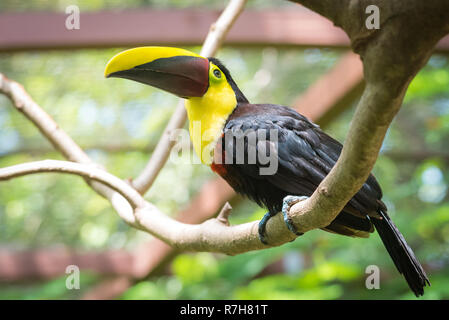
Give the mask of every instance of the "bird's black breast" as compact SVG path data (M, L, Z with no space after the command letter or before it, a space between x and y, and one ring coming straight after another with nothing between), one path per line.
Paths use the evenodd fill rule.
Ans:
M287 195L299 195L310 196L332 168L340 155L342 147L340 143L326 134L316 125L295 111L287 107L277 105L261 104L239 104L227 120L223 132L223 136L219 144L222 151L222 164L214 164L213 168L221 168L217 172L239 193L248 197L273 212L277 212L281 210L283 198ZM380 200L383 195L375 177L371 175L361 189L349 202L347 211L353 211L360 216L372 215L376 216L380 206L384 206ZM265 159L277 160L277 169L271 174L262 174L261 169L269 167ZM243 162L241 157L238 152L244 152ZM256 154L255 159L250 157L251 152ZM256 135L255 139L251 138L251 132ZM340 219L344 218L346 214L341 214ZM259 158L259 153L265 156ZM275 153L269 156L270 151Z

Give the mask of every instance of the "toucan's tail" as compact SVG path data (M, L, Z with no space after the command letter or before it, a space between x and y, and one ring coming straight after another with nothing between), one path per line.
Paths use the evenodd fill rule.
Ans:
M397 268L400 273L403 274L410 288L415 294L418 297L424 294L424 286L429 285L430 287L430 282L425 272L420 263L415 256L412 250L408 245L400 232L386 213L380 210L379 213L382 217L382 219L371 219L384 244Z

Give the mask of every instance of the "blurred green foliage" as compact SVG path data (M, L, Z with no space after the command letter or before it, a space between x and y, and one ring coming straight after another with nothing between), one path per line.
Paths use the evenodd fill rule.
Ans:
M37 283L25 284L3 284L0 291L0 300L13 299L35 300L38 299L77 299L82 293L86 292L89 287L98 281L98 276L92 274L87 272L81 272L80 275L80 283L79 281L80 290L68 290L66 286L66 277L64 276L36 284Z
M211 253L179 254L169 265L170 274L160 274L136 283L122 295L123 299L408 299L415 298L392 263L377 234L373 234L369 239L352 239L315 230L284 246L230 257ZM103 68L110 57L122 49L15 53L0 55L0 72L23 84L32 97L97 161L121 178L135 177L144 166L167 121L177 102L176 98L152 88L128 81L103 78ZM388 133L374 172L383 189L390 214L430 274L432 287L427 289L424 299L449 299L449 207L448 203L449 123L449 61L447 56L436 54L412 82L403 106ZM84 250L120 248L131 250L152 238L127 226L113 211L108 202L96 195L80 178L55 174L42 174L0 183L0 248L17 250L63 245ZM342 52L327 49L225 48L218 55L227 65L242 90L252 102L266 102L291 105L295 98L336 62ZM61 159L34 127L12 107L5 97L0 96L0 167L46 158ZM146 198L168 213L174 213L186 206L204 182L214 176L208 168L200 165L176 164L169 161ZM103 279L101 275L94 275L82 272L80 293L65 289L65 277L43 282L0 285L0 299L11 298L65 299L76 298ZM35 1L21 2L2 0L0 10L16 11L29 10L62 10L68 4L78 4L82 10L143 7L186 7L186 1L105 0L85 1ZM260 218L264 211L248 201L237 199L232 204L234 208L230 223L240 223ZM343 142L354 110L352 106L324 130ZM365 267L374 264L381 269L381 290L367 290L365 286ZM199 6L221 7L223 1L188 1ZM265 7L264 1L249 1L252 7ZM198 53L199 47L187 48Z

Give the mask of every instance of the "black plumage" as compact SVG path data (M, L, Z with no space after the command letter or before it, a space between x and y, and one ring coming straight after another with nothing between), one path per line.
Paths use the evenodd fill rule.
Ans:
M240 103L228 119L224 129L224 137L232 136L236 139L222 139L222 147L228 155L232 154L233 158L229 165L224 163L225 178L236 191L247 196L271 212L276 213L282 209L282 199L288 195L310 196L334 165L341 151L341 145L323 132L314 124L290 108L277 105ZM327 230L348 235L367 236L366 232L373 232L373 227L368 215L379 217L378 209L386 207L379 200L382 195L380 188L374 177L370 176L369 180L350 202L342 213ZM242 164L237 164L236 152L237 140L242 137L241 133L252 131L263 131L268 134L261 139L257 139L254 148L260 146L260 141L270 141L269 130L276 130L278 134L277 158L278 162L277 172L272 175L260 175L260 169L263 165L258 162L252 164L247 161ZM245 154L252 147L245 136Z
M281 210L286 195L310 196L333 167L341 152L342 145L324 132L316 125L292 109L284 106L269 104L250 104L233 80L228 71L217 59L209 59L220 68L226 76L237 97L237 106L227 120L223 131L223 135L216 151L221 152L223 163L213 163L212 168L219 174L239 193L248 197L260 205L267 208L273 216ZM332 223L323 229L327 231L349 236L366 237L376 228L386 248L400 273L402 273L413 292L418 296L423 294L423 287L430 283L421 265L397 228L388 216L385 204L381 201L382 191L374 176L371 174L363 186ZM238 139L242 139L242 133L253 131L267 133L253 141L244 135L243 142L245 155L251 151L266 153L270 146L269 130L277 130L277 148L273 149L277 152L278 168L273 175L260 175L260 168L268 166L258 161L252 162L245 156L245 161L239 164L236 154Z

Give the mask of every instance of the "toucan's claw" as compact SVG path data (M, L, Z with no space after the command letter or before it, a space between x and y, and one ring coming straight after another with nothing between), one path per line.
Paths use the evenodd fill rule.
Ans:
M271 212L267 212L264 216L259 223L258 230L259 239L263 244L268 245L268 243L266 239L266 225L268 221L273 215Z
M284 198L283 201L282 211L285 223L288 229L293 233L298 236L302 235L304 233L298 232L296 228L289 217L288 213L291 207L295 204L308 198L309 197L303 196L297 196L289 195ZM275 215L271 212L267 212L263 217L259 223L258 230L259 239L263 244L268 245L266 237L266 225L269 219Z
M291 207L295 204L308 198L309 197L303 196L295 196L289 195L284 198L283 201L282 214L283 212L284 221L288 229L293 233L298 236L303 235L303 233L297 231L297 228L293 225L292 221L289 216L288 213Z

